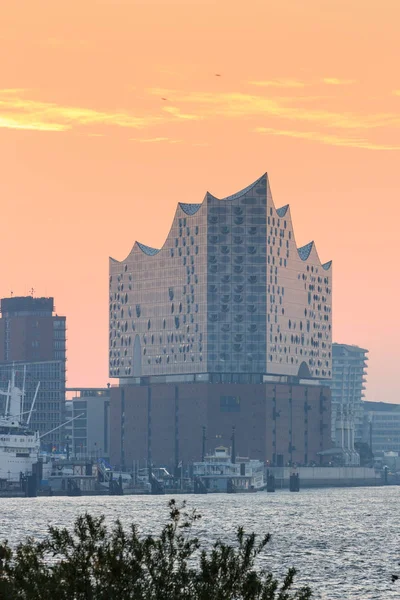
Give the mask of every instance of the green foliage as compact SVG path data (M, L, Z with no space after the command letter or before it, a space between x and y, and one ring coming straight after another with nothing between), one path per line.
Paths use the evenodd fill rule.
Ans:
M234 600L306 600L312 597L308 587L293 592L294 569L290 569L281 583L270 573L257 568L255 564L257 557L262 554L271 537L267 535L258 543L255 534L246 535L241 527L237 531L237 543L232 546L217 540L210 549L202 549L199 539L191 535L191 525L201 517L194 511L189 514L172 499L169 504L170 518L158 537L140 537L136 526L132 525L127 532L117 520L111 532L107 528L102 517L94 517L88 514L78 517L71 532L64 528L50 527L47 537L39 543L30 538L12 551L7 542L0 544L0 600Z

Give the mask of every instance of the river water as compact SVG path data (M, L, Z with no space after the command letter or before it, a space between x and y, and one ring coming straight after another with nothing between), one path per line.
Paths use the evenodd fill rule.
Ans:
M196 524L195 533L208 544L219 537L226 541L233 540L236 527L242 524L247 532L272 533L272 538L261 561L275 573L281 573L292 565L298 570L297 583L311 585L316 599L341 599L383 600L400 597L400 579L395 583L391 583L391 574L400 574L400 523L399 514L400 486L367 488L303 490L299 494L281 490L273 494L261 493L246 495L232 495L220 494L180 496L176 500L186 500L189 508L196 508L203 518ZM119 517L125 526L135 521L144 533L158 533L168 515L168 496L135 496L103 497L12 499L0 499L0 539L7 538L11 544L16 544L30 535L42 539L49 524L70 527L75 517L87 511L94 515L104 514L110 523Z

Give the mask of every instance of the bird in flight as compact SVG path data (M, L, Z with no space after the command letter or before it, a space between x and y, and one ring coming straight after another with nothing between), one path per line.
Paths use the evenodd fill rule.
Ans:
M167 98L164 97L160 98L164 101L167 101Z
M214 75L217 77L221 77L221 74L218 73Z

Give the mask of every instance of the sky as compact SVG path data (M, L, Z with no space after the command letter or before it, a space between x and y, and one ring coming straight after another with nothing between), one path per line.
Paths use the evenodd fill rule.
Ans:
M108 256L123 260L136 240L159 248L167 237L177 202L201 202L207 190L219 198L237 192L267 171L276 207L290 203L298 246L315 240L322 262L333 260L333 340L369 349L367 400L399 402L398 381L400 325L399 297L400 105L400 46L398 38L399 0L225 0L97 0L16 0L0 4L0 101L1 295L54 295L57 313L68 316L68 386L104 386L108 380Z

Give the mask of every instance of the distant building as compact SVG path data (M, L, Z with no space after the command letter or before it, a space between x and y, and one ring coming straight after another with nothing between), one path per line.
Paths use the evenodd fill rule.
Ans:
M36 298L29 296L27 297L14 297L1 299L0 340L0 362L38 362L59 360L66 362L66 317L54 315L54 298Z
M70 453L72 457L86 457L94 459L99 458L109 457L110 431L110 420L109 416L110 404L110 388L67 388L66 414L66 418L69 419L76 417L74 421L66 425L65 430L66 441L69 445Z
M29 411L38 381L40 386L31 422L32 427L38 430L42 435L64 423L66 371L66 317L54 314L54 298L36 298L28 296L5 298L1 299L0 340L0 387L6 390L14 364L17 372L17 384L22 390L25 366L26 370L24 411ZM43 446L51 448L55 446L60 450L63 446L63 427L43 437Z
M128 469L135 460L175 466L181 461L198 461L201 457L201 430L207 427L209 451L222 444L228 445L232 425L236 425L238 453L277 464L320 461L319 452L330 447L330 391L326 386L332 375L331 334L332 262L322 263L313 242L297 248L289 205L276 209L266 174L241 191L220 200L208 192L201 204L179 203L167 238L162 248L151 248L136 241L125 260L110 259L109 286L109 374L120 381L120 387L111 388L111 461Z
M374 454L393 452L400 453L400 405L382 402L370 402L366 401L363 406L364 410L364 421L363 440L369 444Z
M353 345L332 343L333 370L331 383L332 407L332 426L331 433L333 442L345 451L345 463L350 464L358 464L359 458L354 449L354 442L362 440L363 428L363 404L366 376L366 363L368 350Z

